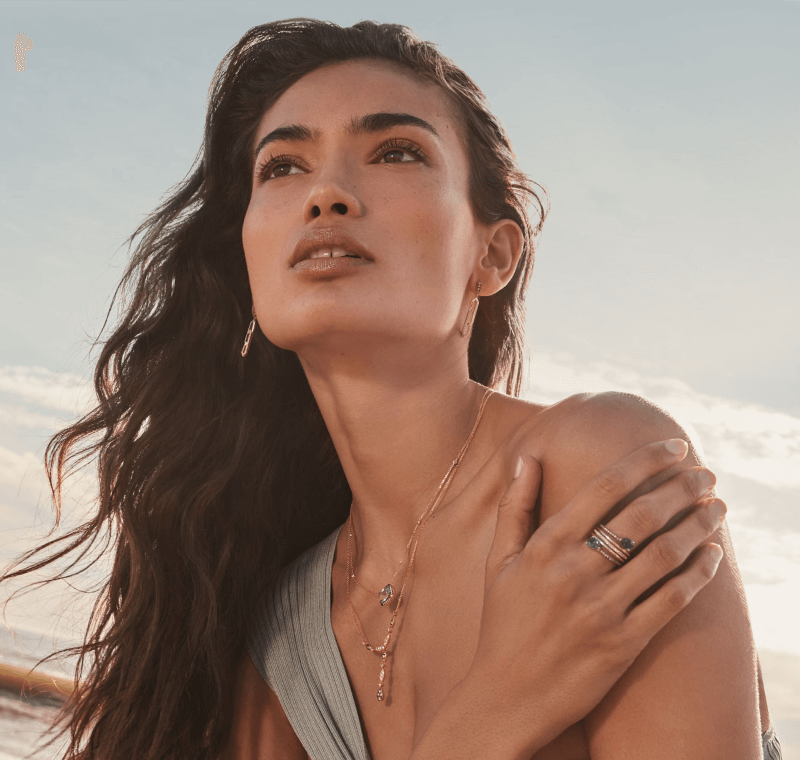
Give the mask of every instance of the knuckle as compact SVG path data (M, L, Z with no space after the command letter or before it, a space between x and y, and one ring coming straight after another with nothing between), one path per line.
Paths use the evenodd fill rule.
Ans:
M627 480L624 473L621 469L614 467L605 470L598 474L594 481L594 490L601 498L616 497L627 492Z
M580 571L575 562L551 562L550 564L551 570L551 581L558 586L571 588L577 585L580 577Z
M682 483L686 495L690 501L693 501L703 493L703 490L699 476L697 471L690 471L685 473L682 479Z
M547 566L556 558L562 555L568 544L574 543L573 539L564 540L563 534L564 530L557 525L560 515L556 515L539 526L533 533L527 543L524 552L529 549Z
M717 518L713 509L709 504L696 512L696 519L704 533L704 535L708 535L714 532L718 525Z
M582 625L584 629L593 631L596 633L603 632L603 641L606 641L606 630L609 624L609 612L606 606L602 604L596 599L588 600L582 605L581 613Z
M642 536L648 536L661 527L657 505L652 498L642 497L631 504L627 509L627 516L631 523L634 531L641 533Z
M663 536L652 543L652 548L656 564L663 569L671 570L680 565L683 559L683 553L680 545L675 539L669 536Z
M533 534L533 538L541 542L548 552L549 556L554 556L561 552L565 546L573 543L572 533L557 515L541 524Z
M686 607L690 599L690 595L688 591L682 583L675 582L667 585L663 588L664 602L669 609L677 612Z
M706 494L715 483L716 479L714 475L708 469L702 468L698 470L689 471L684 482L689 498L693 501Z
M512 507L514 503L512 496L507 492L503 494L498 503L498 511L506 511Z

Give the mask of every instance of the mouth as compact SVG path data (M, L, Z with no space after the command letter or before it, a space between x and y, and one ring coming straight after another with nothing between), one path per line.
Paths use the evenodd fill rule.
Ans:
M328 250L318 251L313 252L303 260L331 257L332 258L344 257L361 259L361 257L355 254L349 253L341 249L332 249Z
M290 268L299 268L300 264L320 259L329 261L337 259L345 259L356 260L360 262L373 261L373 258L369 251L352 236L340 229L334 228L319 228L309 232L300 240L295 248L289 263ZM323 264L322 260L316 264Z

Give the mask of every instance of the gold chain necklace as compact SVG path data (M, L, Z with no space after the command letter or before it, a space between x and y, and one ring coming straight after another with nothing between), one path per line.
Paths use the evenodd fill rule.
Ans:
M417 521L406 549L406 555L421 522L423 527L419 531L403 581L395 610L392 615L384 641L380 646L372 647L367 640L351 600L350 591L350 578L367 590L354 576L352 502L349 518L349 526L346 587L349 607L359 634L366 649L381 655L381 665L377 695L378 701L383 701L386 659L388 654L388 646L401 604L406 583L414 562L415 556L422 533L434 511L443 498L461 463L477 430L483 414L486 403L494 391L487 389L482 399L476 421L471 432L458 455L451 465L432 500ZM393 596L394 592L391 581L378 594L381 605L385 605ZM405 558L405 553L392 579L396 576L400 566Z

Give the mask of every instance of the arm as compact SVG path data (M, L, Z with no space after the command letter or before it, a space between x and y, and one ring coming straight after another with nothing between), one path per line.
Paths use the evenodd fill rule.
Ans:
M453 687L427 727L423 736L414 747L408 760L529 760L531 755L530 747L543 747L547 742L546 737L549 727L546 720L535 726L538 715L531 720L526 714L524 733L520 731L520 716L506 709L495 709L485 695L491 692L493 682L483 682L470 672L464 679Z
M268 686L245 651L240 661L237 672L232 728L228 746L219 760L310 760L290 724L277 696Z
M690 760L694 758L761 758L756 655L741 581L725 523L708 539L721 545L726 552L715 578L654 637L602 701L583 720L593 760L644 758L651 760ZM693 444L684 430L664 412L637 397L624 394L600 394L574 397L553 424L553 445L543 463L542 522L557 512L601 469L651 441L680 437ZM655 487L679 470L703 464L694 446L680 465L659 475L607 515L609 520L636 496Z

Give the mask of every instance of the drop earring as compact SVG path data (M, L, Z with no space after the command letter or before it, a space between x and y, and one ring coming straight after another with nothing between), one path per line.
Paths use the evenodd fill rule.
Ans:
M477 311L479 303L479 299L478 296L480 292L482 283L478 280L476 288L476 294L470 303L464 323L461 330L462 337L466 337L471 331Z
M255 309L253 305L252 310L252 319L248 327L241 352L241 356L244 358L248 353L253 334L257 323Z

